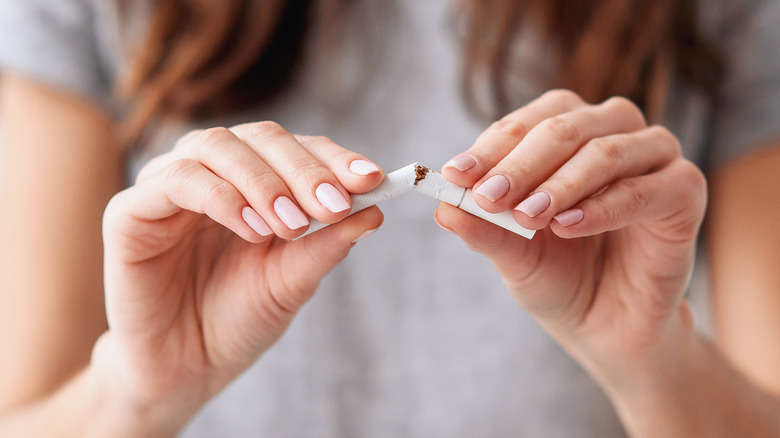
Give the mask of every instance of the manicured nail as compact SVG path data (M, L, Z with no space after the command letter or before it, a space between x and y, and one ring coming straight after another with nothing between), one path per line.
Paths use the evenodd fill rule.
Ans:
M375 164L368 161L362 160L355 160L350 163L349 166L350 171L356 174L361 176L365 176L374 173L380 173L381 171Z
M289 228L293 230L308 226L309 222L307 218L295 204L288 198L284 196L279 196L274 202L274 210L281 221Z
M336 187L328 183L322 183L316 188L315 193L317 198L323 206L333 213L338 213L351 208L350 204Z
M459 171L463 172L471 169L475 167L477 163L474 157L470 155L466 154L461 154L454 157L446 163L443 167L446 168L453 168Z
M501 175L495 175L483 183L475 192L476 193L484 196L491 201L494 202L502 198L509 192L510 184L507 178Z
M354 244L372 234L376 231L378 230L376 229L372 229L364 232L351 242Z
M551 205L551 198L546 192L536 192L528 197L518 205L515 209L524 213L528 216L533 218L545 211Z
M582 210L577 208L567 210L556 215L554 218L561 226L568 227L576 224L583 220L584 214Z
M242 210L242 217L247 224L258 234L265 237L274 234L272 230L257 212L249 206L245 206Z

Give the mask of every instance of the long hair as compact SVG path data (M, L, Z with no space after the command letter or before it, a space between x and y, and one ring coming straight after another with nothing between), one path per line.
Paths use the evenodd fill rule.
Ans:
M612 95L621 95L631 98L645 110L650 118L658 116L663 107L670 78L674 73L714 98L721 67L717 55L701 37L697 26L694 0L587 0L576 2L561 0L458 0L455 6L455 21L463 48L463 92L472 109L490 119L510 110L511 90L507 85L516 73L512 71L512 45L522 25L534 21L553 51L557 74L546 86L571 88L589 101L600 101ZM346 0L157 0L147 35L135 53L126 76L120 81L119 96L132 103L132 109L121 125L124 140L132 144L150 123L170 116L196 117L234 110L270 101L289 84L299 63L306 39L315 17L336 18L353 2ZM480 107L476 95L480 89L488 89L488 104Z
M675 73L689 84L699 88L715 102L717 87L723 68L719 55L702 37L697 25L697 15L694 0L594 0L575 2L562 0L459 0L460 33L464 48L463 87L472 107L477 106L477 89L488 89L489 107L478 109L480 113L492 112L501 114L509 110L511 92L508 83L512 76L512 40L522 25L533 21L552 50L557 73L547 86L568 88L578 92L586 101L597 102L614 95L627 96L644 109L651 120L659 118L664 107L670 80Z

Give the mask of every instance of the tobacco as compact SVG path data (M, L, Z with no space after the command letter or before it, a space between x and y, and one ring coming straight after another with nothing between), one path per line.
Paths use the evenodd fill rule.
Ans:
M430 170L426 167L418 165L417 165L415 167L415 176L414 185L417 186L419 182L419 181L424 180Z

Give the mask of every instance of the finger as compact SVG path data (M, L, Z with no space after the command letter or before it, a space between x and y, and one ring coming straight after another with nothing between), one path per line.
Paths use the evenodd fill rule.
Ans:
M634 133L613 135L592 140L580 149L576 154L515 208L515 218L521 225L538 230L546 227L555 215L569 209L582 200L591 197L617 180L638 176L660 169L682 155L681 148L676 138L668 131L662 127L654 126Z
M247 216L248 203L238 190L228 182L218 177L196 160L184 159L171 163L166 169L148 177L147 181L122 192L113 199L106 210L104 225L108 236L126 239L124 248L133 249L149 250L148 246L160 246L153 251L165 251L167 245L176 244L180 233L172 232L161 225L161 221L173 221L168 223L173 226L184 223L173 223L178 220L186 221L196 216L180 215L184 212L206 215L249 242L260 242L270 235L270 228L262 226L257 217L251 217L249 222L243 219Z
M332 171L347 191L351 193L363 193L373 189L380 184L384 176L383 170L373 161L362 155L341 147L328 137L320 136L311 136L295 135L296 140L315 157Z
M261 122L235 126L230 130L254 150L257 155L280 177L289 188L297 202L308 215L324 223L335 223L348 215L351 209L351 199L348 192L331 170L298 142L292 134L274 122Z
M473 250L485 254L495 255L503 249L511 248L518 250L525 247L527 239L468 213L447 203L440 203L435 212L435 220L440 227L457 235Z
M274 295L274 301L284 308L294 312L309 299L321 279L346 257L350 249L358 241L376 231L382 224L383 216L377 207L370 207L316 233L285 245L282 263L286 268L282 270L273 270L267 273L278 277L269 281L272 284L282 284L286 286L284 289L271 291Z
M170 156L177 158L195 159L221 178L235 186L259 215L274 231L278 235L284 238L293 238L305 230L309 224L308 218L296 203L294 195L279 175L249 147L231 131L225 128L211 128L187 136L180 141ZM258 219L249 213L252 219Z
M493 124L478 137L473 146L464 153L456 156L445 164L442 169L443 175L449 180L464 187L471 187L513 149L528 133L531 129L546 119L587 105L577 94L567 90L552 90L547 92L527 105L508 114Z
M569 238L598 234L623 228L638 223L656 223L655 226L664 230L667 239L683 236L691 237L691 231L697 229L703 216L706 203L706 182L700 170L692 162L679 158L657 172L618 181L596 196L584 200L572 208L557 214L550 225L553 232L562 237Z
M625 98L612 98L598 105L587 106L547 119L533 128L524 139L474 186L475 200L483 209L492 212L500 212L514 207L535 188L550 176L576 153L581 147L592 139L613 134L631 132L642 129L646 126L644 117L638 107Z
M140 170L136 176L135 183L137 184L142 182L163 169L168 165L177 159L182 157L179 155L175 155L173 151L171 151L166 153L156 156L148 161ZM188 132L177 141L173 149L174 150L189 142L195 137L201 134L204 130L200 129L196 129Z

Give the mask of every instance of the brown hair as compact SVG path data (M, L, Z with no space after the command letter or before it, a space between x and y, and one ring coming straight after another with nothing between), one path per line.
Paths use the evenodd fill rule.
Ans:
M132 110L121 126L121 136L128 144L137 140L148 124L162 117L196 117L209 115L218 111L235 110L253 103L258 104L271 99L283 89L300 58L307 29L312 0L266 0L262 1L242 0L157 0L149 28L144 42L133 55L127 75L119 82L118 96L133 103Z
M553 49L558 75L546 86L571 88L590 101L600 101L612 95L621 95L631 98L646 110L651 119L661 113L671 73L675 73L714 96L720 69L718 58L698 34L693 0L595 0L576 2L561 0L458 0L456 11L457 28L464 47L463 86L468 103L480 114L494 118L510 109L512 45L522 25L534 19ZM171 116L196 117L270 101L289 83L298 63L313 16L337 17L351 2L344 0L220 0L158 0L146 38L133 59L127 76L120 82L119 95L135 104L122 126L123 137L131 143L154 120ZM477 96L481 82L488 91L489 103L479 108Z
M704 90L714 100L722 66L718 54L704 41L699 32L694 0L596 0L577 2L562 0L460 0L460 34L465 48L464 65L464 88L472 106L476 106L475 94L481 80L489 91L490 108L482 108L482 113L492 110L500 114L510 109L508 81L511 77L512 38L529 19L538 24L555 57L557 75L548 86L569 88L577 92L587 101L596 102L613 95L626 96L642 107L652 120L660 117L672 73L679 74L685 81Z

